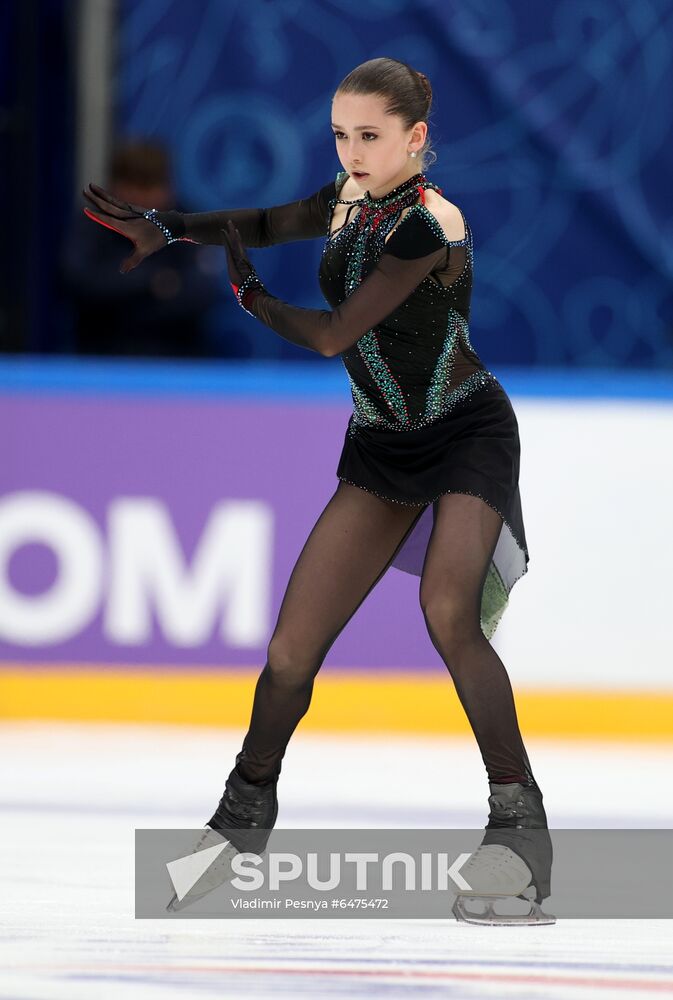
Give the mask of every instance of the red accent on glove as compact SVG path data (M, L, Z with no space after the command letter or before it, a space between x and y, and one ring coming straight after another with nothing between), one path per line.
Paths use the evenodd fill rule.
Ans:
M86 206L83 211L90 219L118 233L133 242L128 235L110 224L100 219L94 215L92 213ZM198 241L192 239L187 237L180 237L177 241L185 242L189 242L196 245L200 245Z
M114 231L119 233L124 236L128 239L131 239L128 235L124 233L120 230L106 222L103 221L94 215L92 213L88 208L84 208L83 210L86 215L91 219L96 222Z

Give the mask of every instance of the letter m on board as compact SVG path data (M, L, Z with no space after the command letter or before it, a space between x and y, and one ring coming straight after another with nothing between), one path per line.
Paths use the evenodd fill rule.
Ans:
M225 644L251 648L261 645L268 635L273 553L273 508L260 500L229 500L215 504L188 564L165 503L153 497L127 498L118 498L109 505L109 559L108 591L103 628L108 639L117 644L137 645L151 640L153 609L164 637L179 647L198 647L209 640L215 626Z

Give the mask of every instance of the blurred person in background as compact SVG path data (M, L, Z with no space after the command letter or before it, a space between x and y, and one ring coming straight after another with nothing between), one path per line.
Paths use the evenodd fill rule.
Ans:
M208 311L222 297L218 277L222 263L211 256L216 252L206 247L188 254L183 248L172 247L131 274L120 274L120 263L128 244L123 236L91 226L82 214L77 215L63 249L61 271L65 294L72 304L74 314L73 351L79 354L185 357L200 357L222 353L210 344L207 327ZM155 140L127 140L118 142L112 153L108 182L112 193L121 200L146 204L161 211L175 206L168 151Z

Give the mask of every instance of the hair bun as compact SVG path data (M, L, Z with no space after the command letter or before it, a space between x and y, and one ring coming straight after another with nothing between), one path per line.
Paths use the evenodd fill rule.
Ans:
M422 86L426 95L428 102L430 102L432 98L432 89L429 81L426 75L420 71L417 70L416 72Z

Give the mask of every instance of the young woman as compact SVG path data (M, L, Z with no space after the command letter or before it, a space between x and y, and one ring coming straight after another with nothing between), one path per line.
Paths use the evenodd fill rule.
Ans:
M314 680L332 643L391 564L420 576L420 602L431 640L445 663L478 742L490 786L490 813L484 841L463 871L473 895L520 895L533 900L527 922L542 922L539 904L549 893L551 846L541 794L524 748L507 670L490 643L514 583L527 571L528 558L518 483L520 448L517 419L505 390L485 367L470 342L468 327L472 278L472 232L463 214L424 173L432 92L427 78L401 61L379 57L359 65L341 82L333 98L331 125L342 170L309 198L267 209L241 209L191 214L160 212L120 202L95 185L84 193L97 210L84 209L91 218L125 234L136 247L121 269L127 271L157 249L176 239L225 245L230 283L242 307L285 339L327 357L340 355L351 385L353 406L337 471L338 487L311 531L291 575L255 692L250 726L220 802L206 830L226 830L233 851L263 851L277 816L276 787L288 741L309 707ZM266 290L244 249L309 238L325 239L318 279L332 310L301 309L279 300ZM456 917L471 919L459 895Z

